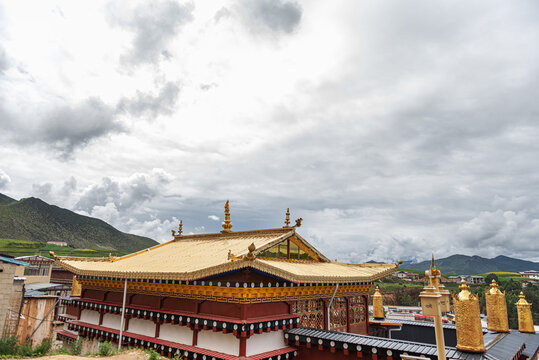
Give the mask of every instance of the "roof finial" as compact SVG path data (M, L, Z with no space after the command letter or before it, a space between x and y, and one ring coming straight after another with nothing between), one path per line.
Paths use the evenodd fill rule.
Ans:
M178 231L178 236L182 236L183 228L183 224L181 219L180 221Z
M285 226L282 228L289 228L290 226L290 212L288 207L287 210L285 218Z
M301 224L303 220L302 218L299 218L294 221L296 221L296 225L293 227L301 227Z
M225 210L225 219L223 224L222 225L223 229L222 232L231 232L231 229L232 225L230 222L230 214L229 203L228 199L224 206Z
M431 263L430 268L431 271L436 269L435 265L434 254L432 253Z

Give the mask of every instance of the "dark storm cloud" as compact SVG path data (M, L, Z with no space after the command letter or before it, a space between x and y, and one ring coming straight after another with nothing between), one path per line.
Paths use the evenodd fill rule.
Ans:
M168 44L176 35L179 31L181 26L193 21L193 15L194 5L190 3L182 5L174 1L162 1L158 2L153 2L141 5L132 10L127 10L122 8L120 3L111 3L109 7L109 23L120 26L132 32L134 36L130 51L123 59L129 64L135 65L143 63L152 63L158 60L161 55L170 54L167 48Z
M180 88L178 84L171 82L167 82L161 89L158 94L154 96L152 94L144 93L139 90L134 98L122 98L118 104L118 110L127 112L134 116L149 116L153 118L161 114L169 114L173 112L175 104L176 104L180 90Z
M37 131L34 135L38 141L48 144L61 153L65 155L71 154L76 148L85 146L94 139L102 137L111 134L125 131L125 129L115 118L115 113L114 109L104 103L98 98L89 98L84 102L75 106L63 106L56 109L49 113L40 123Z
M239 0L237 8L243 21L252 31L259 32L269 31L276 33L291 33L299 26L302 15L302 8L296 1L276 0L263 0L257 1ZM222 18L222 10L215 16L218 21L217 15L221 14L218 18Z
M126 132L125 127L115 118L116 110L105 104L100 98L90 98L76 105L63 104L34 119L25 119L20 113L16 116L1 107L0 103L0 129L5 131L6 139L22 145L35 144L43 144L64 158L69 158L76 149L83 147L93 140L115 133Z

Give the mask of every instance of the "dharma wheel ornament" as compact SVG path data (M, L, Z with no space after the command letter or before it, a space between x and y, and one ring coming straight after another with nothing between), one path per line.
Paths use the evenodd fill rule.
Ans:
M473 294L469 292L469 286L467 286L465 280L462 280L459 288L461 290L458 294L453 296L454 307L455 311L455 319L457 339L457 343L456 348L462 351L480 353L485 351L482 328L481 324L479 306L479 301Z
M486 294L485 295L487 312L488 326L488 330L499 332L509 332L507 310L505 290L503 294L498 288L498 285L493 278L491 285L491 289L485 290Z
M525 333L535 333L532 314L531 309L532 304L526 301L523 292L520 292L519 301L515 305L517 306L519 329L519 331Z
M376 285L375 292L372 297L373 297L373 317L377 319L384 319L383 298L379 291L379 287L377 286Z

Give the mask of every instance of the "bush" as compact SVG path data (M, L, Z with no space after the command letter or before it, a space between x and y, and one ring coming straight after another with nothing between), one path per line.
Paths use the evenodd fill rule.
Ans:
M103 341L99 346L98 355L101 356L111 356L114 352L112 343L109 341Z
M18 356L23 357L30 357L34 355L34 353L31 344L28 342L26 342L24 343L18 347L17 354Z
M42 356L46 354L50 351L52 344L52 340L50 339L44 339L39 346L38 346L34 349L33 354L35 356Z
M82 338L78 337L76 341L75 340L71 346L71 348L70 353L73 355L80 355L82 350Z
M17 337L13 336L11 337L6 337L0 338L0 354L3 355L15 355L17 352L18 345L18 341Z
M150 353L148 360L157 360L161 358L161 357L158 353L153 350L149 350L149 355Z

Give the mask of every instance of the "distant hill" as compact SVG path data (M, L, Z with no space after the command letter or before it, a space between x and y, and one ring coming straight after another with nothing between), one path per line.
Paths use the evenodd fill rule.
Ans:
M477 256L454 255L441 259L436 259L436 266L441 272L450 274L465 275L490 272L517 272L529 270L535 270L539 271L539 263L512 258L505 256L500 256L490 259ZM414 264L405 265L406 269L423 271L430 267L430 260Z
M105 249L132 252L156 245L157 242L149 238L121 232L102 220L77 214L69 210L52 205L33 197L22 199L18 201L0 193L0 238L26 240L43 242L52 241L63 241L76 248L85 248L99 250Z

